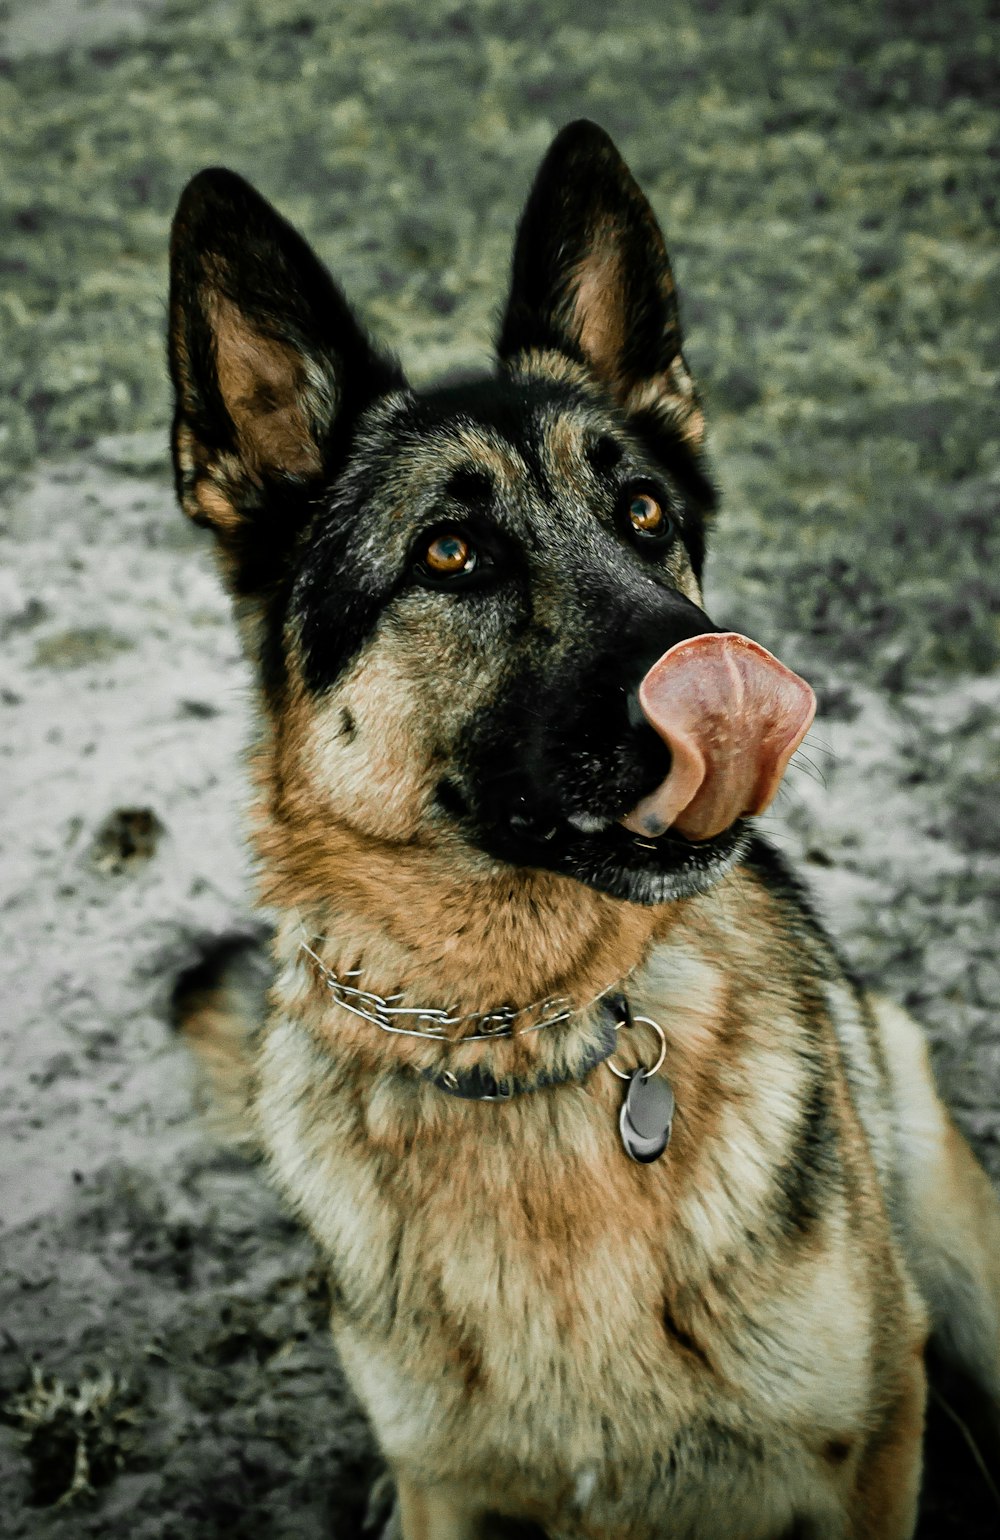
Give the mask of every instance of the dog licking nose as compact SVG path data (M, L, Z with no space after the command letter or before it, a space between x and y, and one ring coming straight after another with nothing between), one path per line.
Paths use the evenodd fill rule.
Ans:
M760 813L772 802L791 757L803 739L815 715L816 701L812 688L759 644L735 632L696 635L673 646L652 666L640 685L638 700L645 719L670 749L672 764L666 779L619 821L633 833L655 839L671 827L690 840L706 840L730 827L740 816Z

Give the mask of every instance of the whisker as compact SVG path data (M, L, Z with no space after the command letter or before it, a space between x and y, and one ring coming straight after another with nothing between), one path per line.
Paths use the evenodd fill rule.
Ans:
M790 763L790 767L801 771L815 781L825 789L827 789L827 782L824 773L814 761L800 749L794 754Z
M806 739L811 749L815 749L832 758L837 759L841 757L833 748L830 742L824 739L818 735L811 729Z

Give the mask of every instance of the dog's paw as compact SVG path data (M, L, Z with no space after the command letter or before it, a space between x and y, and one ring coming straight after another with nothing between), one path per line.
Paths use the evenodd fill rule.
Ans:
M394 1482L390 1472L385 1471L374 1481L370 1490L363 1526L363 1534L372 1536L379 1540L402 1540L402 1533L399 1506Z

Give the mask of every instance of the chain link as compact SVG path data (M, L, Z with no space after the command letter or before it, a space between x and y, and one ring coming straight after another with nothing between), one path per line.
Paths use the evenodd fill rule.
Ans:
M386 997L345 982L360 975L360 970L351 970L340 977L326 965L303 939L299 946L315 963L336 1003L349 1012L392 1034L431 1040L452 1046L481 1041L494 1041L532 1033L560 1024L588 1009L616 986L610 984L585 1005L574 1010L568 997L548 998L520 1008L501 1006L487 1012L458 1014L440 1007L411 1007L398 1004L404 997L402 992ZM527 1027L515 1028L517 1018L536 1011L555 1013ZM449 1036L447 1029L461 1026L476 1022L483 1030L454 1037ZM396 1018L409 1018L424 1025L398 1025Z

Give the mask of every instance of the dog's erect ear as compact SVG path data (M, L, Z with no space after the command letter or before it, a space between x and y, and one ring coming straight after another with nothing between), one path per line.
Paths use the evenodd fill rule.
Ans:
M676 293L665 243L652 209L608 135L597 125L582 119L566 127L555 139L539 170L518 229L513 260L512 290L498 340L498 355L506 362L524 354L556 351L583 363L628 413L651 417L696 448L704 435L704 420L682 352Z
M199 172L182 194L172 230L169 356L176 397L173 444L178 493L185 512L216 530L225 546L247 551L257 525L268 524L271 545L294 538L296 517L330 472L362 410L380 395L404 384L398 364L374 350L328 273L299 234L238 175L220 168Z

